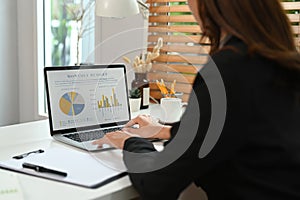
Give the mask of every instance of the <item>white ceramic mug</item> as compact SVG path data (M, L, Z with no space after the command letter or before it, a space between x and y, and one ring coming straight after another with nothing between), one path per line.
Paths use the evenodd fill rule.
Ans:
M172 123L180 121L180 120L182 113L182 100L179 98L162 98L161 101L161 116L160 121L167 123Z

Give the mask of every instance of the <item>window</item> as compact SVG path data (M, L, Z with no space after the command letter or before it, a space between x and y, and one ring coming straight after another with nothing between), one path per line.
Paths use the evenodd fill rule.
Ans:
M43 31L39 31L38 36L40 39L44 34L43 48L44 52L43 59L39 56L38 57L38 87L38 112L39 116L43 116L47 113L43 74L41 66L60 66L77 65L87 63L94 63L94 37L95 33L94 28L95 21L94 8L95 0L44 0L43 3L38 5L37 9L43 10ZM38 16L36 21L40 21ZM37 0L35 1L39 2L41 1ZM40 27L42 25L38 23ZM41 51L40 47L38 51Z
M77 65L87 62L86 61L92 62L91 53L94 49L94 23L95 19L94 12L94 0L44 0L44 15L45 23L44 21L45 43L45 66L52 66Z

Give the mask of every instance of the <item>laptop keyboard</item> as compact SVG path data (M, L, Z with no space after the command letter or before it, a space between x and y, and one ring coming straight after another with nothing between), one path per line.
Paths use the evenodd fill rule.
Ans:
M96 140L101 138L107 133L116 131L121 130L121 127L115 127L117 128L112 128L100 130L94 130L82 132L73 133L65 135L63 135L63 136L68 138L72 140L74 140L78 142L82 142Z

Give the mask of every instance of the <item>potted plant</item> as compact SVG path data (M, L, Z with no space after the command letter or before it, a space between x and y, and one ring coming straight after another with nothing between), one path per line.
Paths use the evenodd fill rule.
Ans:
M132 88L130 91L130 96L129 100L131 112L136 112L140 110L141 100L141 90L140 92L139 88Z

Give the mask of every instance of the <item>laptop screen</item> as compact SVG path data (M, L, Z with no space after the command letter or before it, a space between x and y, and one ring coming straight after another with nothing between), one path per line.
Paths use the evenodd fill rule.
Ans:
M125 69L124 65L117 65L113 67L112 66L68 67L51 67L45 69L48 103L48 109L52 131L57 131L67 129L71 129L83 127L99 126L100 125L104 127L109 124L123 122L127 122L130 118L130 113L128 104L127 87Z

